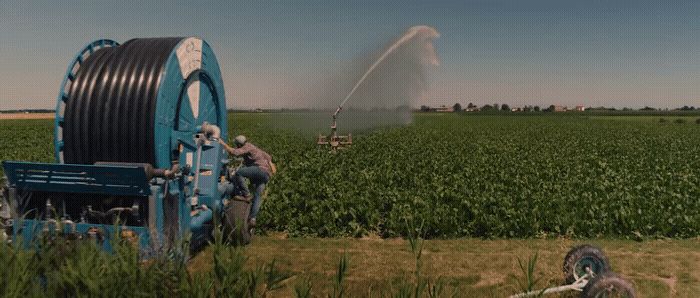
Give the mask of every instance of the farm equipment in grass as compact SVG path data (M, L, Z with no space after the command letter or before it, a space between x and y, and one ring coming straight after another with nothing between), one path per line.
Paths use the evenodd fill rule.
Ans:
M129 238L144 255L174 246L183 239L189 239L191 249L198 249L209 241L216 223L221 223L231 231L233 240L242 244L250 242L250 232L247 227L248 202L234 199L237 191L226 175L227 155L217 140L227 138L227 109L220 69L213 51L205 41L195 37L133 39L121 45L113 40L97 40L86 45L70 63L59 92L55 118L55 163L36 163L5 160L2 165L8 180L0 212L3 226L9 226L8 237L30 249L41 239L93 239L106 250L111 250L110 237Z
M567 285L522 293L510 296L510 298L531 297L538 297L543 295L571 291L580 291L582 298L605 297L625 297L632 298L636 297L635 291L630 283L618 275L612 272L606 256L600 249L590 245L581 245L571 249L565 257L563 265L563 271Z
M352 137L351 133L346 136L339 136L337 133L337 116L343 108L339 106L333 114L332 116L331 133L326 136L320 134L316 143L321 147L326 146L330 146L331 151L335 152L339 149L343 149L352 146Z

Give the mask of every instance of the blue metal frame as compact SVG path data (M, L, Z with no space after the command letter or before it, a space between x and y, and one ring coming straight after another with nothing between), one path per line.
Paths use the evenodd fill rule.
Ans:
M202 40L202 47L201 68L195 71L187 78L182 77L180 66L176 51L172 52L165 65L159 88L156 107L156 116L154 138L156 162L155 167L165 168L170 166L172 150L176 149L178 144L174 142L177 138L177 134L181 132L188 133L190 141L198 126L205 122L218 126L221 131L221 138L226 139L228 129L226 103L223 83L219 66L212 49L206 41ZM200 116L195 118L189 107L189 98L186 91L187 84L195 80L200 82ZM188 38L184 38L175 48L176 50Z
M139 247L143 250L161 243L164 239L166 229L165 212L168 197L176 198L178 227L177 236L182 237L191 233L193 244L200 245L206 243L214 215L223 213L222 199L232 192L231 184L221 179L227 160L221 145L214 140L199 141L195 139L204 122L219 126L223 140L227 137L228 123L224 88L219 65L209 44L202 40L201 67L191 72L187 78L183 78L176 51L182 44L178 44L170 55L162 71L156 103L154 141L156 158L154 168L170 168L174 150L179 152L178 160L181 168L188 166L199 169L198 187L195 191L193 180L195 173L191 172L170 180L159 178L149 180L143 167L127 165L76 165L63 163L63 131L65 102L70 98L70 87L83 61L98 49L120 46L117 42L107 39L100 39L87 44L72 60L62 82L56 106L54 140L56 164L6 161L2 163L12 188L20 192L46 192L99 194L143 197L149 203L148 226L119 226L84 223L76 223L61 228L63 233L77 233L83 235L91 228L99 228L105 237L103 248L111 250L110 238L121 229L128 229L139 235ZM57 232L52 220L28 219L16 222L14 226L15 237L21 236L29 243L46 231ZM200 82L199 115L192 113L187 87L194 82ZM199 204L191 205L196 195ZM201 157L196 154L201 145Z
M119 43L113 40L107 39L100 39L87 44L87 45L82 48L69 63L67 70L62 81L57 100L55 112L54 140L55 154L55 159L57 163L63 163L63 158L62 154L63 150L63 140L62 129L64 121L63 116L65 104L69 97L68 90L70 87L69 82L72 84L83 61L97 50L102 48L119 46Z
M147 196L151 194L149 182L143 167L136 166L90 165L34 163L11 161L3 161L2 165L8 178L9 185L24 192L31 191L82 193L115 195L134 196Z

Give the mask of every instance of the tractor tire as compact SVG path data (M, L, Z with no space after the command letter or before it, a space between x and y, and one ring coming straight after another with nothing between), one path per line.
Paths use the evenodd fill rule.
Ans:
M604 297L624 297L633 298L637 297L633 287L631 283L612 272L608 272L597 276L588 282L582 293L581 297L585 298Z
M563 267L563 271L566 284L572 284L579 278L586 274L586 268L590 266L595 276L603 274L611 270L608 259L600 248L585 244L573 248L568 252L564 260Z
M224 220L225 226L225 234L233 245L240 246L250 244L252 236L248 224L248 218L250 210L250 202L239 196L235 196L230 201L225 210L225 216Z

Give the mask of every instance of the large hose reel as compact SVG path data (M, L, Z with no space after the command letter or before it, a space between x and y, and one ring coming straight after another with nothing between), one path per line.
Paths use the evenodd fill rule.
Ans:
M121 45L111 40L100 40L90 43L79 52L69 66L58 99L56 111L55 149L57 163L92 164L96 162L126 162L147 163L156 168L169 168L176 149L171 139L178 132L193 132L205 122L219 126L225 139L227 128L225 95L219 67L215 55L207 43L196 37L182 38L155 38L133 39Z
M218 139L227 137L227 111L221 72L214 53L207 43L196 37L176 38L145 38L133 39L121 44L111 40L98 40L88 44L71 61L61 86L57 102L55 122L55 164L8 161L2 161L8 177L9 197L15 211L26 216L12 225L14 236L21 235L27 244L54 231L79 237L90 237L99 231L103 235L110 235L115 228L135 235L141 248L169 245L177 238L190 234L193 247L207 242L215 213L223 214L224 202L233 191L232 184L222 178L227 161ZM121 225L113 227L114 219L119 219Z

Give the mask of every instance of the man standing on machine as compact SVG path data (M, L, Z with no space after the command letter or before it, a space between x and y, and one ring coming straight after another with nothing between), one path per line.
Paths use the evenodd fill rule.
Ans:
M276 171L275 165L272 162L272 157L267 153L256 146L248 142L246 136L240 135L235 137L234 142L235 148L229 147L221 138L219 141L227 152L231 155L238 157L243 157L243 165L236 170L235 175L234 182L241 191L246 200L251 201L251 196L245 178L249 179L254 188L254 192L252 198L252 204L249 217L249 227L253 228L256 224L256 217L261 205L261 200L266 184L270 178Z

